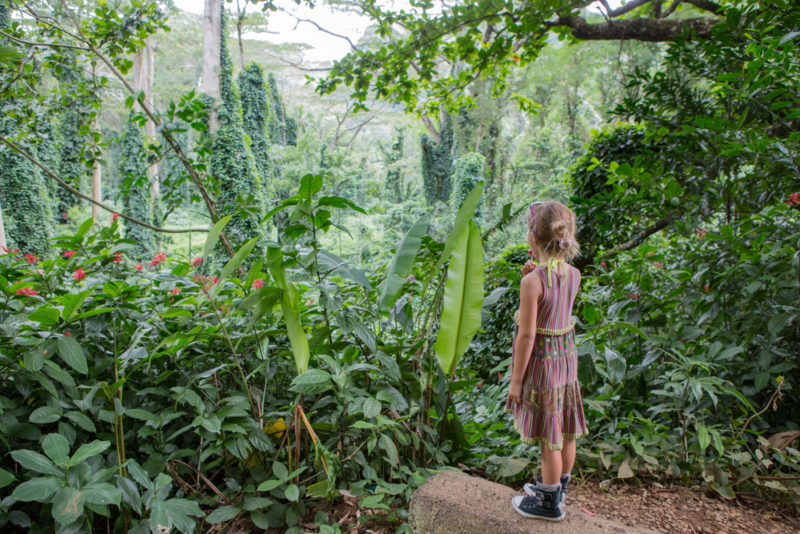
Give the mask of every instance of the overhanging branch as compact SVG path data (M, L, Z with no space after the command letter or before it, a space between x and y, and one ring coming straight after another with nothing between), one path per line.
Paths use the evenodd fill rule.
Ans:
M590 24L583 17L577 16L559 18L557 22L551 23L552 27L565 26L570 28L572 36L581 40L635 40L649 42L662 42L671 41L689 32L693 33L695 37L705 39L710 37L712 27L718 23L719 19L715 17L699 17L687 19L675 20L640 18L623 19L604 23Z
M621 252L635 248L644 242L647 238L670 225L675 219L672 215L656 222L648 227L644 230L627 241L613 248L606 251L600 255L600 259L605 260L613 257Z

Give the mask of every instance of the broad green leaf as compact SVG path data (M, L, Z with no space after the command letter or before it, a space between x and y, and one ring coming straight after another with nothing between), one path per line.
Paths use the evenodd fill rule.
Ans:
M88 365L82 348L75 339L70 336L62 336L58 337L57 346L58 353L62 360L75 370L84 375L88 373Z
M300 319L299 304L299 299L296 288L291 284L287 284L287 290L283 295L281 299L281 307L286 325L292 351L298 373L303 373L307 370L310 357L310 351L307 338Z
M382 311L388 311L396 301L399 296L406 278L413 268L415 259L420 247L422 238L428 230L429 215L422 215L408 231L399 245L394 256L386 269L386 278L384 282L379 304Z
M30 414L29 419L30 422L36 424L46 424L58 421L61 417L61 410L50 406L43 406L36 409Z
M35 372L41 370L43 366L44 358L43 354L38 350L33 350L25 353L23 357L23 361L26 369Z
M54 497L52 503L52 517L61 525L68 525L80 519L83 514L84 509L85 497L81 491L72 487L65 487L58 491Z
M89 443L81 445L72 456L66 465L72 467L87 459L98 455L102 453L110 447L110 442L106 441L95 440Z
M185 499L176 498L165 501L163 505L166 512L171 522L180 532L189 533L194 531L195 527L195 521L188 516L203 517L204 514L196 502Z
M321 175L305 174L301 179L297 195L301 200L310 200L312 196L321 190L323 185L323 179Z
M5 487L12 483L16 479L14 475L8 471L4 469L0 468L0 489Z
M399 457L396 445L388 434L381 434L379 440L380 447L386 452L389 462L393 466L397 466L399 462Z
M700 424L697 428L698 433L697 434L698 440L701 450L701 455L710 444L711 440L708 430L707 426Z
M483 191L483 182L479 182L467 196L457 214L453 229L447 239L442 253L434 268L435 271L448 260L462 231L467 228L467 223L471 220L479 203L480 197Z
M530 465L530 460L523 458L509 457L503 459L500 463L497 472L494 474L498 477L509 477L516 476Z
M148 411L143 409L130 408L125 410L125 415L140 420L144 421L157 422L159 417Z
M169 533L173 525L169 512L164 501L159 500L155 500L152 505L149 520L151 532L159 534L164 533Z
M45 456L37 452L23 449L10 452L12 458L24 468L29 470L48 475L52 475L58 477L63 477L64 473L59 469Z
M134 481L128 478L123 477L120 475L116 475L115 477L117 484L117 488L120 490L123 501L132 508L140 515L142 510L141 498L138 487Z
M66 438L59 434L48 434L42 441L42 448L46 455L58 465L65 465L69 459L69 443Z
M285 482L282 480L269 480L262 483L258 486L257 491L262 492L269 491L278 487L282 485Z
M369 397L364 400L363 406L363 414L366 419L370 419L376 417L380 414L382 407L381 402L376 399L377 398Z
M284 493L287 500L294 502L298 501L300 494L298 486L294 484L291 484L286 488Z
M622 479L629 478L633 478L634 474L630 466L627 457L619 466L617 477Z
M93 218L88 218L81 224L76 234L76 237L81 238L90 230L94 222Z
M234 215L230 214L220 219L213 225L208 234L205 243L203 255L204 261L206 261L210 253L216 245L220 235L225 226L231 219Z
M227 279L241 264L251 253L259 239L257 237L248 241L241 247L239 249L224 267L219 275L220 281ZM221 283L216 286L221 287Z
M64 305L64 306L61 312L61 316L64 321L68 321L74 312L80 309L81 306L87 297L91 294L92 290L88 290L75 294L71 293L64 295L61 299Z
M320 393L332 388L331 377L329 373L320 369L311 369L297 375L293 380L289 390L299 393Z
M286 283L283 257L283 253L278 247L269 247L267 250L267 264L278 289L286 290Z
M455 242L445 284L440 327L435 346L438 362L444 373L448 375L453 373L458 363L481 324L481 309L483 298L483 251L480 232L474 222L470 221Z
M221 506L212 511L206 518L206 523L214 524L226 522L232 519L238 515L240 511L239 509L233 506Z
M320 264L328 270L337 274L343 278L356 283L368 290L371 290L371 285L364 272L359 269L353 268L348 265L348 261L341 258L325 250L319 250L317 254L317 258Z
M29 320L38 322L45 325L52 325L58 323L61 312L57 309L44 307L36 310L28 316Z
M25 502L36 502L47 503L50 497L54 494L65 484L65 480L51 477L38 477L22 483L15 488L11 496L14 500Z
M107 483L96 483L83 488L81 490L87 503L98 505L110 505L119 506L122 495L119 489Z

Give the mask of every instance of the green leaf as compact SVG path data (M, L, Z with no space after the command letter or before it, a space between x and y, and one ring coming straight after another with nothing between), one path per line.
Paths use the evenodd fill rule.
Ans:
M283 253L278 247L269 247L267 250L267 264L271 274L276 284L279 289L286 290L286 285L285 272L283 258Z
M149 521L151 532L160 534L163 533L169 533L173 525L168 509L164 501L156 500L152 504Z
M0 489L6 487L10 484L16 479L14 475L8 471L4 469L0 468Z
M711 439L708 430L706 426L701 424L697 426L698 435L697 433L698 440L701 450L702 455L706 449L710 444Z
M435 346L438 363L445 374L452 374L481 323L481 309L483 298L483 251L480 232L474 222L470 221L468 226L462 230L461 234L455 242L445 284L440 327Z
M110 505L119 506L122 495L119 489L107 483L96 483L85 487L81 490L87 503L98 505Z
M42 448L46 455L58 465L62 466L66 464L69 459L69 443L66 438L59 434L48 434L42 441Z
M326 391L332 387L331 376L328 372L320 369L310 369L298 375L293 379L290 390L297 393L320 393Z
M76 521L82 517L84 509L85 498L81 491L75 488L70 487L66 487L57 492L53 499L52 512L53 518L61 525L68 525Z
M87 297L91 294L92 290L87 290L76 294L69 293L63 296L61 299L64 305L61 315L64 321L68 321L73 313L79 309Z
M206 517L206 522L213 524L226 522L232 519L238 515L240 511L239 509L233 506L223 506L218 508L217 508Z
M195 521L188 516L203 517L204 513L196 502L186 499L176 498L165 501L163 505L169 519L178 530L185 533L193 532L195 528Z
M467 223L471 220L477 208L484 187L483 182L479 182L473 189L465 199L458 212L454 226L446 241L442 254L434 267L434 272L449 259L458 239L462 235L462 231L467 227Z
M363 406L363 413L365 418L369 419L377 417L380 413L382 408L381 402L376 399L377 398L369 397L364 400Z
M131 408L129 409L125 409L125 415L139 420L153 422L158 422L158 417L152 413L146 410L142 409Z
M234 215L230 214L220 219L213 225L208 234L205 242L203 256L205 263L210 253L216 245L220 235L225 226L231 219Z
M70 467L74 466L84 461L89 458L96 456L102 453L110 447L110 442L106 441L95 440L87 444L81 445L71 457L67 464Z
M89 417L84 414L80 412L74 411L64 413L64 417L72 421L78 425L82 429L92 433L96 432L96 428L93 422Z
M270 491L284 484L284 480L269 480L262 483L258 486L257 491L262 492Z
M259 239L258 237L251 239L242 246L239 249L225 266L222 270L219 276L220 282L224 280L228 278L241 264L251 253ZM218 283L216 287L221 287L221 283Z
M90 230L94 223L93 218L88 218L81 224L76 234L76 237L81 238Z
M297 195L301 200L310 200L312 196L321 190L323 185L323 179L321 175L305 174L301 179Z
M343 278L356 283L368 290L371 290L371 285L364 272L359 269L353 268L348 266L348 261L341 258L325 250L319 250L317 256L319 263L330 271L337 274Z
M420 247L422 238L427 231L429 220L429 215L422 215L408 231L399 245L394 256L386 269L386 275L379 303L381 311L388 311L398 299L403 286L414 265L415 259Z
M281 299L281 307L286 325L292 351L298 373L303 373L307 370L310 357L310 351L307 338L300 319L299 310L299 298L296 288L291 284L287 284L287 290L283 295Z
M399 462L399 457L396 445L388 434L381 434L379 440L379 445L386 453L390 463L393 466L397 466Z
M88 365L83 350L76 340L70 336L62 336L58 337L57 346L57 351L62 360L79 373L86 375L88 372Z
M49 477L34 478L22 483L15 488L11 496L15 500L23 502L36 502L47 503L50 497L54 494L64 485L65 481L61 479Z
M36 310L28 316L29 320L38 322L45 325L57 324L61 313L58 309L43 307Z
M292 502L298 501L300 493L298 486L294 484L290 484L285 490L285 495L286 499Z
M59 469L45 456L39 453L25 449L11 452L12 458L24 468L29 470L48 475L52 475L58 477L63 477L64 473Z
M509 457L503 459L500 463L497 472L494 474L498 477L509 477L516 476L530 465L530 460L523 458Z
M46 424L58 421L61 417L61 413L60 409L53 408L52 406L42 406L32 412L29 417L29 422L36 424Z
M33 350L25 353L23 357L23 361L26 369L35 372L41 370L43 366L44 358L43 354L38 350Z
M142 510L141 498L138 487L134 481L128 478L123 477L120 475L116 475L117 488L120 490L124 502L140 515Z

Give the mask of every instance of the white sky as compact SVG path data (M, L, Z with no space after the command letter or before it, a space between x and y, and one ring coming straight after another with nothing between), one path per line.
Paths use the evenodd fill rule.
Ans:
M276 44L289 43L304 43L313 47L306 51L304 60L314 62L326 62L343 57L350 49L349 44L343 39L324 33L308 22L299 22L289 14L278 11L269 13L268 31L277 33L245 35L247 38L265 40ZM280 0L277 4L300 19L311 19L324 28L341 35L346 35L355 43L370 23L369 18L358 14L334 10L320 1L313 10L304 3L299 5L290 0ZM204 9L204 0L174 0L175 5L182 10L201 15ZM614 8L621 4L621 0L610 0L609 4ZM235 9L235 4L226 4L226 7ZM248 5L248 11L260 8ZM593 9L597 9L597 2ZM397 3L406 3L401 0Z

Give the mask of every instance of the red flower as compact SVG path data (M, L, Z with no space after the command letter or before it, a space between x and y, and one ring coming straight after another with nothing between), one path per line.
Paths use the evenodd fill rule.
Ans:
M603 268L607 267L607 265L605 261L601 261L600 263Z
M70 258L77 252L74 250L66 250L65 252L64 250L63 256L66 258Z
M39 293L35 290L30 288L21 288L16 291L17 296L18 295L22 295L29 296L37 295Z
M657 268L663 268L663 263L661 262L656 262L652 265Z
M66 337L70 337L71 336L71 332L65 332L63 335Z
M115 255L112 261L117 264L121 264L124 261L123 258L122 254L119 252L114 252Z
M150 262L150 266L153 267L159 265L161 261L165 260L167 256L165 252L160 252L156 254Z
M710 287L709 284L705 284L703 288L706 293L708 293L710 291Z
M513 61L517 62L518 64L520 60L519 56L515 56L517 55L513 56L512 57Z
M112 221L116 221L119 218L120 214L116 212L113 212L112 215Z
M218 276L214 276L212 280L211 278L211 285L213 285L219 282L219 278Z
M191 263L192 266L196 266L200 264L202 262L203 258L201 257L197 257L193 259Z
M652 251L647 254L648 257L652 257L655 253L656 252Z
M170 292L174 297L180 293L180 288L176 286Z
M143 268L143 264L134 264L134 268L139 271L142 271Z
M62 213L61 215L64 220L68 219L68 214L66 213Z
M253 281L252 286L254 288L259 288L263 287L263 279L257 279Z
M84 279L87 275L87 273L82 269L84 268L80 268L74 272L71 276L77 281L80 281Z
M30 253L26 253L24 257L27 262L32 265L38 262L38 258L34 255Z
M628 296L630 298L634 300L635 300L639 298L639 294L637 293L629 293Z
M787 199L786 204L791 205L800 205L800 192L795 192L791 194L790 194Z
M707 231L701 228L696 228L695 230L698 236L698 239L703 239L704 237L707 233Z
M483 381L480 381L476 384L477 388L481 388L483 384Z

